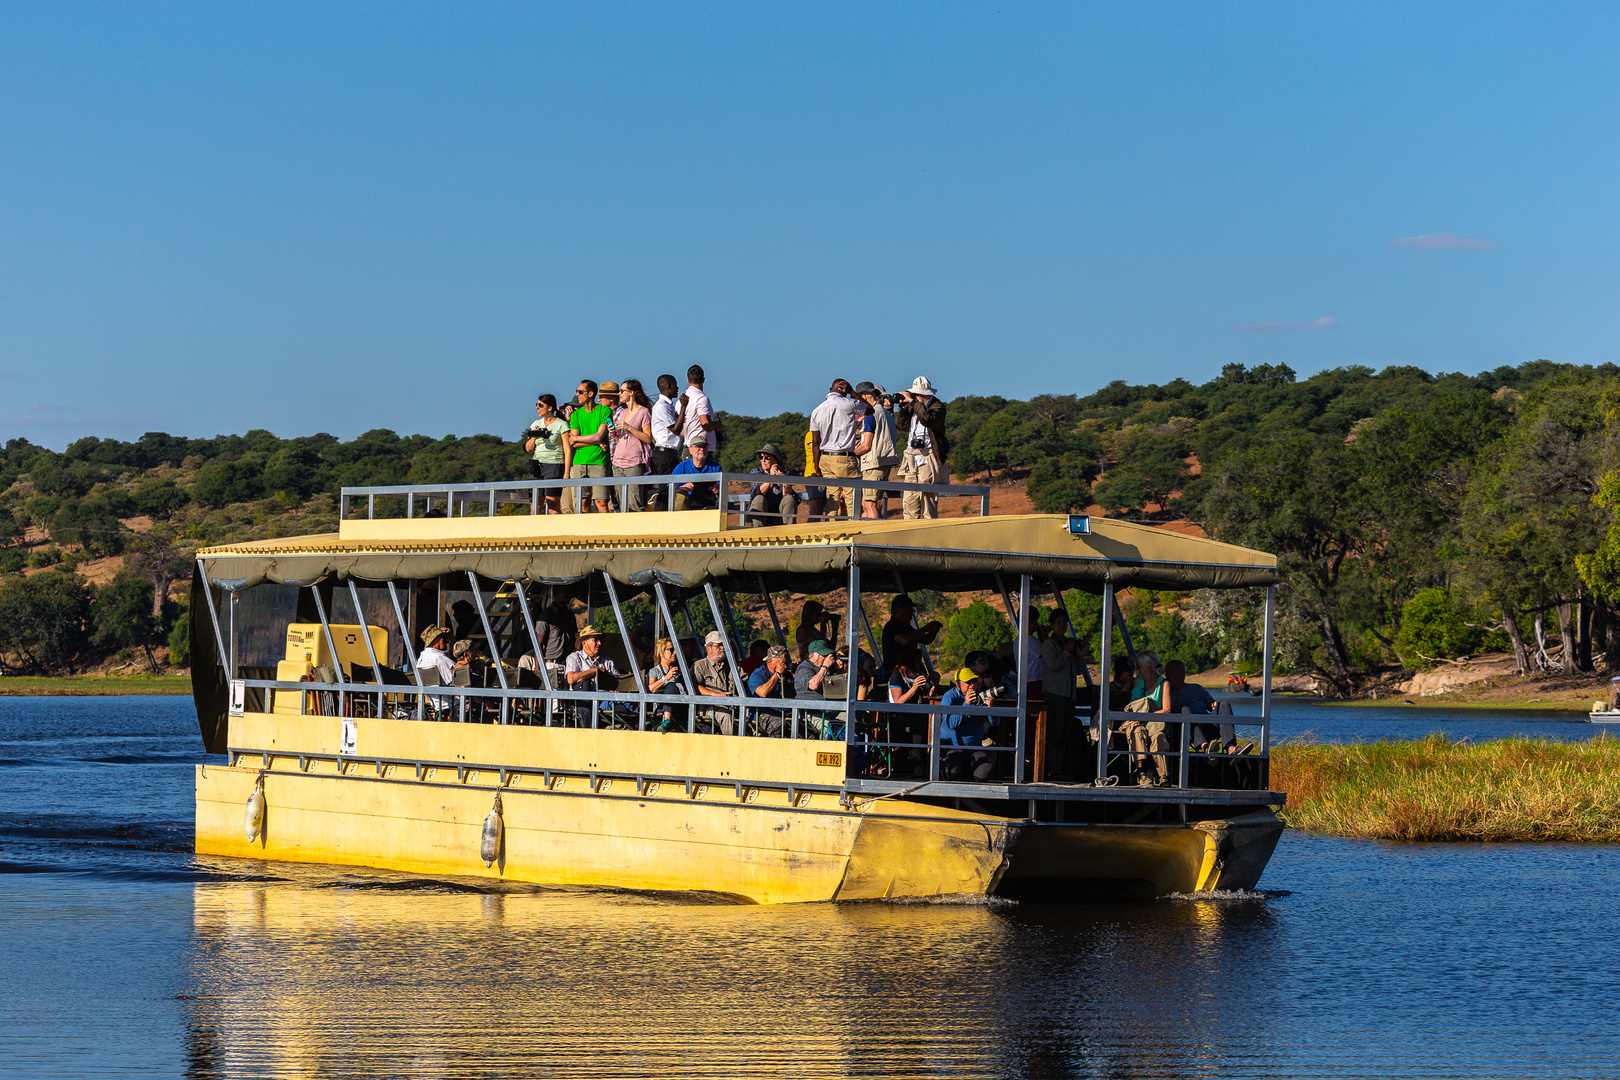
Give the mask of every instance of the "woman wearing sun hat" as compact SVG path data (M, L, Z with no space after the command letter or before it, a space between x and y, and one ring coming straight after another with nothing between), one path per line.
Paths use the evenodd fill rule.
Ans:
M898 394L897 425L905 443L898 472L899 480L909 483L932 484L948 482L949 474L945 463L949 448L945 432L946 406L937 396L935 389L926 376L917 376L909 390ZM903 498L903 515L905 519L939 518L937 494L906 491Z

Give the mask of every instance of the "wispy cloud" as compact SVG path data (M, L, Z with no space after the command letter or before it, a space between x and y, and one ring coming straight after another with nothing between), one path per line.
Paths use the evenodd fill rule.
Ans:
M1233 329L1239 332L1264 332L1284 330L1324 330L1337 328L1339 324L1334 317L1322 317L1311 321L1291 320L1251 322L1233 325Z
M1408 248L1419 250L1471 250L1482 251L1495 249L1498 245L1496 241L1486 240L1463 234L1455 234L1442 232L1395 239L1389 241L1389 246Z

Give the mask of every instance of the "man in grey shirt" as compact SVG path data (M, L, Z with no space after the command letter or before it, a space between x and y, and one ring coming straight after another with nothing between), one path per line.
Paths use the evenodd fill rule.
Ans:
M831 478L854 479L861 477L859 454L857 450L861 437L861 423L866 407L864 402L854 396L853 388L844 378L834 380L824 401L813 410L810 417L811 461L820 476ZM847 516L849 512L849 488L829 487L829 497L835 500L841 508L838 512Z

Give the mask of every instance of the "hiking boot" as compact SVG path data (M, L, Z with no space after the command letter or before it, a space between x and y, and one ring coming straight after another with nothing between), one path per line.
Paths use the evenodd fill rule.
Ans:
M1156 776L1152 771L1140 769L1133 771L1133 782L1140 787L1150 787L1155 786Z
M1174 786L1168 777L1161 777L1157 779L1155 787L1166 788Z

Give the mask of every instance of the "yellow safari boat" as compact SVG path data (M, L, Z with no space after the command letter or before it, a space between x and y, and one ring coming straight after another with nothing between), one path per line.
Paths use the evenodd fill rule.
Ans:
M196 767L196 849L199 853L565 885L701 891L762 903L995 894L1075 901L1255 887L1279 837L1282 794L1268 789L1271 635L1276 560L1264 553L1122 522L1050 515L987 516L987 489L886 483L980 502L980 516L927 520L832 520L745 528L725 509L608 514L541 515L543 491L583 482L346 489L338 533L203 549L193 577L193 688L204 745L222 760ZM1120 723L1132 717L1080 663L1072 698L1041 699L1030 677L1040 646L1009 648L1004 693L977 682L972 704L931 701L929 637L893 599L911 589L994 597L1016 626L1027 626L1035 604L1077 589L1102 596L1100 672L1129 641L1113 595L1124 588L1265 588L1266 635L1259 715L1220 716L1258 751L1236 756L1201 742L1197 717L1173 715L1162 786L1138 786ZM737 631L745 605L770 622L763 636L791 652L784 684L801 654L778 609L790 596L815 598L831 614L808 614L856 672L817 646L821 696L763 697L732 681L753 642ZM909 643L925 684L908 701L891 702L882 664ZM709 656L662 652L668 683L649 683L655 643L703 637ZM556 635L573 636L580 606L597 652L565 663ZM722 509L755 477L717 473ZM421 646L455 638L456 666ZM619 677L583 675L606 656Z

